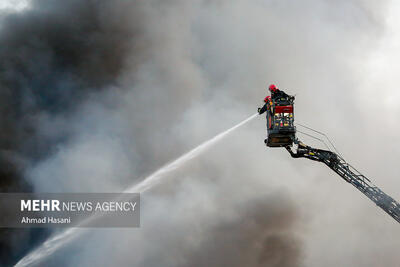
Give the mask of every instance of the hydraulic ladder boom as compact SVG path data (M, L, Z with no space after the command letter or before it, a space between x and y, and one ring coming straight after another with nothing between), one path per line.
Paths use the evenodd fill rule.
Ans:
M286 148L293 158L305 158L324 163L346 181L350 183L375 203L398 222L400 223L400 204L391 197L386 194L380 189L371 183L371 181L349 164L341 157L335 153L331 151L313 148L304 144L297 139L294 144L297 144L297 150L293 152L292 148L288 146Z

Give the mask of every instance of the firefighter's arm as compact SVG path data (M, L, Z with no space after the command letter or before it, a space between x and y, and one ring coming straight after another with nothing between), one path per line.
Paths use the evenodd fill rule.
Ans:
M262 108L258 108L258 112L260 115L264 113L267 109L267 104L266 102Z

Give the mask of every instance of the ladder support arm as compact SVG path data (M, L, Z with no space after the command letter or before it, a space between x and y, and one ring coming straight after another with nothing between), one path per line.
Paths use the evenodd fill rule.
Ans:
M316 161L321 162L325 164L347 182L351 184L355 187L398 222L400 223L400 204L395 200L380 189L371 183L371 181L349 164L341 157L335 153L331 151L313 148L304 144L300 141L296 139L297 148L294 152L290 146L285 147L293 158L305 158Z

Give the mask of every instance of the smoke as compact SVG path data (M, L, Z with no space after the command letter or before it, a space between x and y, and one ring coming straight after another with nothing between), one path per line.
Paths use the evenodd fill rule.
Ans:
M100 93L116 83L116 78L122 70L123 62L127 52L132 46L131 41L136 32L135 23L119 24L134 14L134 10L123 9L122 4L109 21L103 19L104 13L113 12L107 5L94 2L72 1L56 4L52 1L34 1L30 9L11 14L8 9L1 14L0 51L1 66L0 83L0 149L0 162L1 192L31 191L33 183L26 180L24 176L29 168L54 153L58 145L62 144L70 138L74 130L69 124L69 117L79 105L93 93ZM43 230L8 230L2 230L1 249L1 257L5 262L20 257L26 250L31 242L37 241ZM116 15L121 20L115 21ZM58 184L62 192L62 185Z
M380 172L370 167L383 163L373 155L365 155L363 141L376 148L379 143L363 131L375 129L370 125L378 122L378 116L364 108L368 102L359 95L364 89L367 57L378 45L384 28L385 4L372 1L224 1L94 1L64 1L34 0L27 9L15 14L5 13L1 20L0 42L1 146L2 155L1 170L2 191L31 190L38 192L119 192L172 159L252 113L265 96L267 82L274 82L291 94L297 94L296 119L329 133L347 159L367 175L373 174L377 185ZM42 264L73 266L205 266L299 266L376 265L376 251L380 251L379 264L396 266L396 242L388 238L398 231L388 218L358 193L325 168L313 162L292 159L282 150L266 150L263 144L265 122L257 121L226 139L197 160L171 174L170 180L142 197L142 226L138 229L96 230L53 255ZM20 241L7 249L16 253L2 256L8 263L13 262L31 245L26 238L16 238ZM394 174L382 180L390 187ZM383 257L390 252L394 257Z
M195 159L198 156L206 151L210 147L214 145L219 141L224 138L230 133L257 117L257 112L255 114L227 130L204 142L200 145L159 169L155 172L138 183L135 184L124 190L124 192L133 192L142 193L158 185L167 174L179 168L181 168L191 160ZM88 224L84 221L75 227L61 232L54 235L41 245L18 262L15 266L27 266L43 260L70 242L79 235L84 235L83 231L78 231L77 227ZM94 215L87 220L94 220L101 219L94 216Z

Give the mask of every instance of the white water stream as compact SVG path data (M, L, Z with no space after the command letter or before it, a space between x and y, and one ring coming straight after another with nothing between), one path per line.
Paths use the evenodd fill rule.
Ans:
M243 121L208 140L171 162L165 165L140 182L128 188L123 192L128 193L143 193L160 182L163 177L167 174L183 165L190 160L201 154L208 148L212 146L219 141L238 128L255 118L258 114L256 113ZM15 266L19 267L26 266L33 266L39 263L54 252L72 240L78 237L80 233L89 230L87 229L73 227L59 233L57 233L52 236L41 245L19 261ZM78 224L81 226L91 220L97 219L99 217L93 216Z

